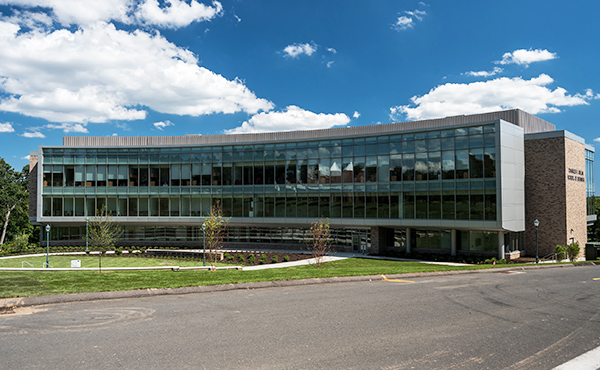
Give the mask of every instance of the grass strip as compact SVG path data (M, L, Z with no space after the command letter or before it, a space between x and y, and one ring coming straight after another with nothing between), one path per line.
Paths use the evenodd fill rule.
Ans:
M185 267L202 266L202 261L194 260L159 258L146 258L130 256L126 257L104 256L101 261L103 268L108 267L143 267L166 266L176 266ZM81 268L98 268L99 264L99 257L94 255L90 256L84 255L63 255L55 256L49 256L49 263L51 267L58 268L71 268L71 260L81 260ZM46 256L39 256L37 257L26 257L20 258L0 259L0 268L13 268L32 267L21 262L26 261L31 264L36 268L43 268L46 261ZM225 264L217 264L217 266L225 266Z
M264 281L368 275L387 275L420 272L449 271L501 267L489 265L457 266L434 265L415 262L385 261L356 258L325 263L320 270L314 265L308 265L285 268L248 271L227 270L209 271L182 271L176 272L168 270L138 271L115 271L99 273L91 271L34 271L0 272L0 298L7 298L75 293L160 288L172 288L190 286L199 286Z

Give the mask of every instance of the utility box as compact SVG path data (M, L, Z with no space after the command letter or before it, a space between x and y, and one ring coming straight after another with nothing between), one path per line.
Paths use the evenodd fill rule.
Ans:
M585 256L586 260L597 260L600 255L600 243L587 243L586 246L585 252Z

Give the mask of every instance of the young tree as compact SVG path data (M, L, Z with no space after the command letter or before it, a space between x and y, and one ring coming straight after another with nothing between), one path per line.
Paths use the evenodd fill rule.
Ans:
M88 238L89 244L92 249L96 249L102 252L108 249L113 249L118 241L122 238L123 231L122 227L115 222L111 213L107 211L105 206L101 206L103 207L97 211L96 216L90 219L88 226Z
M209 262L213 269L218 260L218 255L216 251L222 248L226 229L226 225L230 218L224 218L222 209L219 202L216 202L211 209L209 214L205 219L206 226L204 231L205 247L208 253Z
M316 219L312 224L310 229L312 236L312 245L310 249L312 253L312 257L315 259L317 268L321 268L324 262L322 258L328 254L331 250L331 246L333 241L331 234L329 220L324 221L323 219Z
M29 172L29 166L25 166L22 172L15 171L10 165L0 158L0 214L2 225L2 230L0 236L0 250L5 240L11 214L16 208L25 203L28 198L28 189L27 191Z

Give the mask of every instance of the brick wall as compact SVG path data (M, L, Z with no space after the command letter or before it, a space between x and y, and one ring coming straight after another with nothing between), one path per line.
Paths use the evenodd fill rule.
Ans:
M538 239L539 243L539 256L542 257L553 252L557 244L564 245L568 244L569 238L573 238L583 246L587 238L585 190L585 181L577 181L577 177L585 178L585 174L581 175L578 171L585 171L585 145L563 136L553 138L525 140L525 196L526 212L525 251L528 256L535 256L536 239L534 222L536 218L540 222ZM569 173L569 168L578 173ZM574 180L568 177L574 175Z

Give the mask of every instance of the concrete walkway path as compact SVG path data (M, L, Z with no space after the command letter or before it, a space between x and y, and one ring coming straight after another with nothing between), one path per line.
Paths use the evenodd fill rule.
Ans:
M328 262L341 260L349 258L359 258L394 261L415 262L428 264L454 266L469 266L469 264L465 264L449 262L439 262L400 258L373 256L344 252L333 252L322 258L324 262ZM215 267L219 270L226 269L234 269L246 271L280 268L316 264L317 260L314 258L310 258L301 260L250 266L231 266ZM161 269L182 270L197 270L210 269L210 266L195 266L191 267L169 266L157 266L153 267L103 267L102 269L107 271L116 270L156 270ZM97 270L97 268L33 268L29 267L15 268L0 268L0 271L76 271ZM224 250L221 252L234 253L242 252L265 253L269 253L310 254L310 252L301 250L250 250L236 249L234 250ZM2 257L0 259L6 259L25 258L45 256L45 253L37 254ZM66 252L64 253L50 253L49 256L67 255L78 256L85 255L85 252ZM90 255L96 255L100 252L90 252ZM113 251L108 251L107 254L113 254Z

